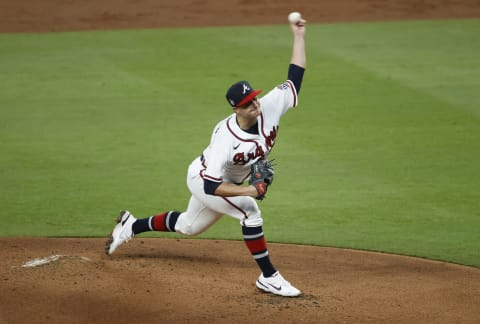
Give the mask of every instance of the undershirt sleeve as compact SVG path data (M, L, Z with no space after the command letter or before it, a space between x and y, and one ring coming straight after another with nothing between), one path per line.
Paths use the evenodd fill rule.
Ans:
M216 182L206 179L204 179L204 191L205 193L210 195L214 195L215 190L219 187L222 182Z
M300 90L302 82L305 69L299 66L294 64L290 64L289 66L288 73L288 79L293 82L294 85L296 89L297 95L300 91Z

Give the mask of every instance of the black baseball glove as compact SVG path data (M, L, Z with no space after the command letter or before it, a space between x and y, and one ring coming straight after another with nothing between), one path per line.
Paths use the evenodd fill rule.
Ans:
M250 178L249 180L249 184L254 186L258 193L257 200L263 200L267 191L268 187L272 184L274 175L274 170L272 164L266 159L260 159L253 164L252 163L251 170Z

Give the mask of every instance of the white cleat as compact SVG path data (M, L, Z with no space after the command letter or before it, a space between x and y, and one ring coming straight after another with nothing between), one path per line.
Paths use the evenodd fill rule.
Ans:
M271 293L282 296L293 297L299 296L302 293L283 278L283 276L277 271L273 276L265 278L262 273L256 282L256 287L265 292Z
M134 234L132 230L132 226L136 219L130 212L126 211L121 211L119 216L116 221L117 223L112 232L110 237L106 243L105 250L106 254L110 255L122 244L128 241L133 238Z

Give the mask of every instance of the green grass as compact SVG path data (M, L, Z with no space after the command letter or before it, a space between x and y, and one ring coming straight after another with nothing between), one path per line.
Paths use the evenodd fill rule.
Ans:
M288 113L283 119L273 156L277 161L277 176L266 200L260 203L265 223L264 229L269 241L344 247L399 253L455 262L480 267L480 63L480 20L439 21L310 25L307 32L308 63L298 111ZM127 208L140 217L170 209L184 210L189 198L185 183L186 168L208 143L212 126L229 112L224 96L227 86L240 79L248 79L257 87L267 90L285 78L291 42L288 26L245 27L0 35L0 204L1 236L106 236L119 209ZM242 239L237 220L225 217L200 238Z

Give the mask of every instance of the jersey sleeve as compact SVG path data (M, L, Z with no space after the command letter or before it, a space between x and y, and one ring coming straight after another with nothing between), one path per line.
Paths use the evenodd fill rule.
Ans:
M275 110L276 113L280 115L280 116L284 114L290 109L297 106L298 102L297 92L295 87L292 81L286 80L285 82L279 85L273 89L261 98L261 103L265 110Z

